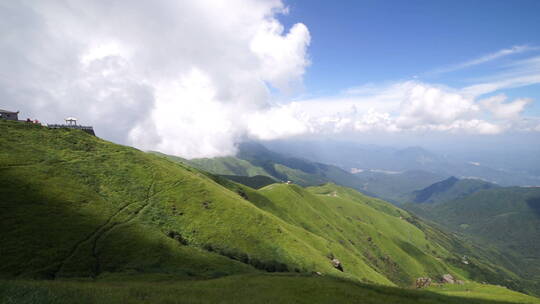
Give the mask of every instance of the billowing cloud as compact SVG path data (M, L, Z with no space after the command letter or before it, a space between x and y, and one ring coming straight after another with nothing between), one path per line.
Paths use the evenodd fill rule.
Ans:
M415 81L404 81L383 85L371 85L349 89L340 95L292 102L276 103L276 96L283 98L301 90L304 74L310 63L308 51L311 38L307 25L298 23L287 29L278 20L278 14L287 14L287 7L279 0L165 1L92 1L54 0L0 2L0 98L3 108L21 110L23 118L30 117L54 124L69 116L77 116L82 124L93 124L99 136L116 142L187 157L207 157L234 154L238 141L248 138L267 140L300 135L375 132L434 132L496 134L514 126L531 130L537 127L520 122L520 114L530 101L524 98L508 102L500 98L477 100L481 95L505 88L538 83L538 69L531 72L530 66L538 66L538 61L522 63L516 69L526 72L457 89ZM529 49L517 47L468 63L476 64Z
M344 132L441 132L475 134L497 134L503 132L507 127L506 123L496 123L488 121L482 118L488 111L497 111L498 115L504 111L507 116L501 118L508 119L513 110L512 119L520 112L514 110L522 102L518 100L508 105L493 106L486 110L486 105L481 104L473 98L455 89L413 81L405 81L377 88L372 86L369 90L354 90L348 91L358 95L350 95L304 101L292 103L290 107L294 106L295 111L287 113L290 116L295 114L298 120L303 122L303 129L306 133L327 134L332 134Z
M289 93L301 86L304 72L309 63L307 48L310 42L310 35L306 26L300 23L294 25L287 31L275 16L288 11L280 0L172 1L46 1L3 1L0 5L0 96L4 107L21 110L24 115L51 123L60 122L65 116L77 116L82 123L93 124L100 136L118 142L189 157L222 155L234 153L234 143L247 133L263 136L270 131L260 130L249 132L245 129L252 125L245 120L259 113L273 113L270 104L271 90L276 89Z
M511 102L505 102L508 98L504 95L498 95L491 97L480 101L480 104L493 114L494 117L498 119L513 120L518 119L520 115L528 104L532 102L532 100L523 98L521 99L517 99Z
M399 125L404 128L408 128L420 125L430 125L447 124L455 121L460 118L470 116L474 114L478 111L478 107L472 100L468 99L457 93L452 92L440 88L427 86L427 85L411 83L409 90L407 91L401 107L400 116L398 120Z

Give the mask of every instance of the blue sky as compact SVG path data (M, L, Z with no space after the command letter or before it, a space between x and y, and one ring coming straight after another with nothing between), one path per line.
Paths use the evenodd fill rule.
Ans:
M540 46L540 1L501 1L497 0L471 1L347 1L290 0L286 2L290 13L279 17L286 27L300 21L308 27L312 38L309 50L311 65L307 70L304 81L307 94L320 95L331 95L347 88L366 84L415 79L431 83L438 83L458 88L467 86L475 79L489 76L504 71L504 65L516 60L540 54L540 49L502 57L496 60L446 73L430 74L435 70L456 65L515 46ZM509 97L528 97L540 100L540 87L538 84L504 91ZM540 114L540 102L534 102L527 107L527 112L536 115Z

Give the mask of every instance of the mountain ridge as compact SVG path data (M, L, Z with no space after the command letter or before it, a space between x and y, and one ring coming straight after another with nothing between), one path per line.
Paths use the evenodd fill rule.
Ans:
M520 290L530 289L519 277L511 271L490 261L489 253L427 224L405 211L385 202L365 196L351 189L329 184L309 188L280 183L271 184L256 190L162 157L107 142L78 130L52 129L0 121L0 190L2 194L0 220L2 263L0 267L0 278L66 280L83 278L97 282L120 280L127 278L174 280L205 279L282 272L311 276L318 272L329 278L390 286L410 287L419 276L429 276L438 279L446 272L466 281L486 281ZM463 255L469 256L469 265L460 262Z
M440 203L467 196L481 190L499 187L498 185L480 180L474 179L459 179L453 176L420 190L414 191L410 194L410 201L416 203Z

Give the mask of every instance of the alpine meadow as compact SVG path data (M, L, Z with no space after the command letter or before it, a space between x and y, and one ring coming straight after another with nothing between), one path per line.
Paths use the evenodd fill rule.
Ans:
M54 304L179 303L385 303L467 304L540 303L540 107L537 101L540 97L540 2L536 1L356 1L259 0L145 1L0 0L0 303Z

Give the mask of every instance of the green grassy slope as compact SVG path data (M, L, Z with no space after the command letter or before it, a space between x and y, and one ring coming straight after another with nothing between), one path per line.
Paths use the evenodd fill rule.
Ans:
M531 188L507 187L479 191L463 198L431 206L414 206L421 209L419 213L456 231L486 240L505 248L516 251L532 259L538 259L540 250L540 188Z
M130 281L82 282L48 281L35 282L21 281L0 281L0 303L31 303L35 304L48 303L64 304L73 303L85 304L96 303L104 304L113 303L228 303L309 303L354 303L377 304L397 303L404 304L422 303L429 304L465 304L540 303L539 299L510 291L504 288L486 285L473 284L433 287L431 292L361 284L347 280L340 280L335 278L291 275L238 275L210 280L170 281Z
M436 182L443 180L445 176L425 171L417 170L412 170L396 173L389 173L366 170L358 173L353 174L361 181L362 185L361 191L372 194L382 199L398 204L404 202L413 191L424 188Z
M188 160L173 156L157 153L159 155L174 161L186 164L215 174L222 175L254 176L259 175L268 176L278 181L285 181L290 180L297 184L304 186L308 186L317 185L328 182L333 182L360 190L361 184L357 178L352 174L334 166L313 162L304 159L286 156L269 150L257 143L244 143L240 145L237 157L224 157L193 159Z
M274 202L274 206L260 206L281 217L329 239L336 240L351 250L363 255L369 261L369 265L395 282L403 284L422 274L434 277L445 271L480 281L488 281L513 287L526 289L519 278L502 268L484 261L492 260L499 264L503 258L494 253L463 242L455 237L430 226L404 211L388 203L365 196L351 189L330 184L318 187L311 187L307 189L310 194L306 194L300 187L283 185L271 185L260 190ZM468 264L462 264L462 256L468 256Z
M262 175L249 176L231 175L220 175L220 176L241 184L242 184L255 189L258 189L263 187L277 182L276 180L270 177Z
M464 298L479 298L491 300L513 302L532 303L536 303L540 300L536 298L516 292L507 289L503 287L470 282L463 285L447 284L433 286L427 289L441 294L461 297Z
M346 171L336 166L319 163L300 158L287 156L267 149L262 145L255 143L244 143L239 146L239 151L237 157L224 157L193 159L189 160L159 153L153 152L174 161L180 162L215 174L224 175L250 176L261 175L269 176L279 181L291 181L302 186L313 186L329 182L333 182L343 186L350 187L368 195L378 197L394 203L403 203L412 191L421 189L443 179L443 176L423 171L407 171L396 174L366 171L355 174Z
M207 171L215 174L222 175L252 176L261 175L271 177L271 175L262 168L253 165L247 161L234 157L227 157L207 158L193 159L189 160L175 156L165 154L157 152L152 152L150 153L164 157L172 161L187 164L193 167Z
M0 121L0 260L0 277L7 278L61 279L83 277L101 280L122 276L139 277L154 275L168 280L193 278L204 279L236 274L257 274L263 272L287 272L311 273L317 271L326 276L393 286L411 286L416 277L429 275L435 278L447 272L464 279L478 279L479 274L489 282L500 283L499 276L513 280L513 275L484 261L471 259L470 267L451 262L461 255L442 241L444 235L434 233L407 213L387 203L366 197L350 189L329 185L305 189L295 185L273 184L258 191L136 149L112 144L77 130L57 129L51 130L37 126ZM337 257L343 264L343 273L332 266L329 257Z
M211 277L223 274L252 272L258 269L273 271L317 271L379 283L393 285L388 279L370 268L363 259L345 251L343 258L357 264L359 268L341 272L334 269L326 256L328 252L344 250L342 244L334 244L297 226L288 223L258 208L238 194L223 187L200 172L130 148L114 145L74 130L48 130L36 127L28 130L25 125L3 124L0 161L2 173L0 183L2 198L1 228L2 234L2 263L0 273L5 276L52 278L79 276L99 276L107 272L170 273L174 275Z
M423 203L440 203L456 199L465 197L478 191L488 189L500 187L495 184L476 179L458 179L454 177L449 178L433 184L423 189L412 192L408 197L408 202Z
M326 256L329 251L341 251L341 244L331 244L326 240L299 227L290 224L258 208L238 194L221 186L200 172L130 148L114 145L74 130L49 130L38 128L27 130L25 125L2 124L2 135L0 160L2 173L0 182L2 201L0 218L2 235L2 263L0 273L4 276L51 278L82 276L98 277L109 272L164 273L180 276L211 277L234 273L254 272L258 270L311 272L318 271L339 276L392 285L388 279L366 266L361 257L349 256L360 268L342 272L334 269Z
M300 226L329 240L337 241L349 250L365 258L374 269L402 285L410 284L411 279L425 275L436 277L443 273L452 272L452 270L425 249L431 247L444 255L446 251L434 243L427 241L423 232L405 220L409 215L381 201L376 202L355 192L351 195L347 189L334 185L328 184L324 186L309 188L307 192L298 186L272 185L260 190L279 206L272 212L290 222ZM346 262L343 267L348 267Z

